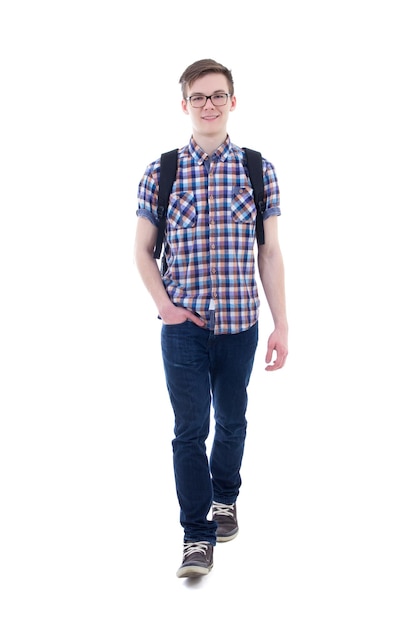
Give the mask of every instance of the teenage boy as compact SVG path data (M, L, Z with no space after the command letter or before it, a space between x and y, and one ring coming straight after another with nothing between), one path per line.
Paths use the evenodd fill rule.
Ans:
M235 538L238 532L236 501L241 485L240 473L246 434L247 391L258 341L259 300L255 276L256 250L260 277L272 317L273 328L267 342L266 371L274 371L283 367L288 353L283 260L278 239L277 218L280 214L278 182L273 165L263 158L266 209L264 215L265 243L257 248L255 229L256 209L243 150L231 143L227 129L228 115L236 109L232 71L214 60L203 59L188 66L181 76L182 111L191 118L192 133L189 143L179 151L177 178L173 186L168 209L165 242L166 265L162 275L153 254L157 235L160 158L147 167L139 185L135 253L139 273L154 302L162 323L161 342L166 383L175 418L173 446L173 461L181 524L184 532L183 561L177 573L178 578L208 574L213 565L213 548L217 542L226 542ZM206 451L212 405L215 429L210 456Z

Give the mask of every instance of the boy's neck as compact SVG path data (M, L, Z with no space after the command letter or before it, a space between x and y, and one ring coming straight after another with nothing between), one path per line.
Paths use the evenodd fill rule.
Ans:
M217 135L210 136L198 134L193 134L193 138L200 148L210 156L211 156L226 139L227 138L227 134L223 136Z

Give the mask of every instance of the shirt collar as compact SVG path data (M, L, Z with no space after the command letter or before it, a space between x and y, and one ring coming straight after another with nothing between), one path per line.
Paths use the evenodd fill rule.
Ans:
M231 150L231 142L228 134L225 140L216 150L211 157L211 160L215 162L218 161L225 161ZM189 143L189 151L192 157L197 161L199 165L202 165L205 160L209 158L208 154L202 150L202 149L196 142L192 136Z

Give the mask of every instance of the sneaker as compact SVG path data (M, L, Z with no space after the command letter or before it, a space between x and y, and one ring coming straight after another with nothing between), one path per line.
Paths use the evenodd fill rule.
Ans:
M239 531L236 509L236 503L230 505L216 502L213 502L212 513L212 519L217 522L217 532L216 536L218 542L226 542L235 538Z
M199 542L188 542L184 543L183 561L181 566L177 572L177 577L181 578L186 577L196 577L208 574L211 570L213 566L213 546L207 542L201 541Z

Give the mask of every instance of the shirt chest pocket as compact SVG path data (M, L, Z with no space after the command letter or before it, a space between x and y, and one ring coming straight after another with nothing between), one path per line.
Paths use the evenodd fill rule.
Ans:
M241 187L235 187L233 190L233 195L231 208L232 212L232 217L235 222L244 223L253 223L256 218L256 206L254 200L252 187L243 186Z
M182 192L175 194L171 194L170 199L170 203L168 208L167 217L170 227L175 229L188 228L195 226L196 222L197 214L194 195L187 192Z

